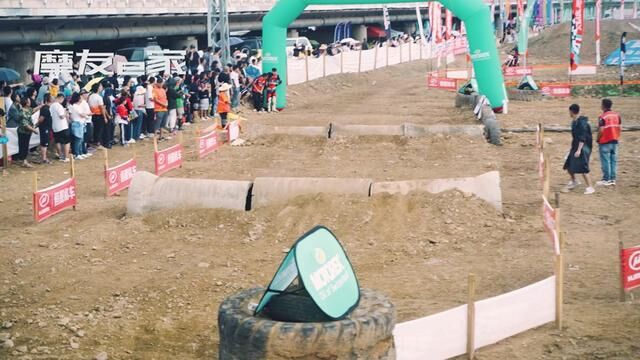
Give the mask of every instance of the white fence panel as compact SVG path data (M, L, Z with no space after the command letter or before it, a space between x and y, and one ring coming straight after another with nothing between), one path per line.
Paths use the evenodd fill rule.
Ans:
M390 47L389 50L389 54L388 61L389 61L388 65L396 65L400 63L400 47Z
M411 55L411 59L413 60L417 60L422 58L421 55L421 42L417 42L419 43L411 43L410 49Z
M341 73L341 60L339 55L335 55L337 56L327 56L326 59L326 74L327 76Z
M394 340L396 348L397 360L417 360L446 359L466 353L467 319L467 304L420 319L397 324L394 330Z
M520 289L475 303L476 312L475 333L475 349L492 344L509 337L555 320L556 313L555 302L555 275L544 280Z
M350 51L342 53L343 61L343 73L358 73L359 69L359 62L360 56L358 51Z
M322 56L318 58L312 57L311 56L308 60L309 64L308 63L309 75L309 80L314 80L323 77L323 74L324 60Z
M362 52L361 66L361 70L362 72L367 71L374 70L376 49L370 49Z
M302 83L306 81L306 75L305 60L296 58L287 58L287 68L288 84L290 85Z
M411 43L404 43L406 44L402 44L400 48L402 54L401 59L403 63L411 61L413 58L411 52Z
M379 68L387 66L386 57L386 47L378 47L377 51L376 62L376 69Z

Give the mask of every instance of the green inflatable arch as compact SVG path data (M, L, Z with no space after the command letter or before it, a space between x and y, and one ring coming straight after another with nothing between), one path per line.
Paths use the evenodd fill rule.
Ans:
M469 44L471 57L480 93L486 96L493 108L499 108L503 106L506 95L501 67L491 24L489 8L485 5L483 0L439 0L443 5L454 13L465 22ZM283 84L277 89L277 107L283 109L286 105L286 86L287 82L286 63L286 40L287 28L304 10L308 5L334 5L375 4L417 2L413 0L279 0L276 4L263 19L263 70L268 71L272 68L277 68L281 74Z

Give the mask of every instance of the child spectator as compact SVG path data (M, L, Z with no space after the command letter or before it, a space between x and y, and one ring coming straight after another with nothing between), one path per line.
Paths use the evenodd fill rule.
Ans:
M231 85L227 83L224 83L220 85L218 97L218 106L217 110L220 115L221 119L221 124L222 128L225 128L227 124L227 118L228 114L231 110L230 97L229 90L231 89Z

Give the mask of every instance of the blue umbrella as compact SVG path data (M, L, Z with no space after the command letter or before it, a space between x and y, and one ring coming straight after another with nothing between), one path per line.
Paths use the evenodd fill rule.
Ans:
M19 80L21 78L18 72L13 69L9 68L0 67L0 81L5 81L10 82Z

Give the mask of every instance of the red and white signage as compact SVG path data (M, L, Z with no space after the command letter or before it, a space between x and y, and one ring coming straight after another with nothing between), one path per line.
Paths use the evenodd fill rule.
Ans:
M543 196L543 224L545 228L553 242L554 250L556 255L560 255L559 235L557 219L557 212L549 203L545 196Z
M215 130L205 135L198 137L198 154L200 159L211 153L216 151L219 147L218 134Z
M529 66L519 66L517 67L506 67L504 71L504 76L507 77L517 77L521 76L532 75L533 73L533 67Z
M161 151L154 152L155 164L155 172L157 176L159 176L173 169L178 168L182 166L183 158L183 148L182 144L176 144L176 145Z
M239 125L237 121L231 121L227 126L227 139L229 143L230 143L239 138L240 133L240 129Z
M75 178L70 178L58 184L42 190L33 193L33 202L34 218L38 223L70 207L75 207L77 203L76 181Z
M137 164L135 159L132 159L122 164L111 168L105 168L105 177L107 192L107 196L111 196L129 187L137 169Z
M456 79L444 78L437 77L430 75L428 75L427 82L428 87L431 88L436 88L448 90L453 90L453 91L457 90L457 84Z
M623 290L628 291L640 287L640 246L624 249L620 253L621 259L621 271Z
M568 84L559 84L555 85L546 85L542 87L541 91L543 95L555 97L570 97L571 95L571 86Z

